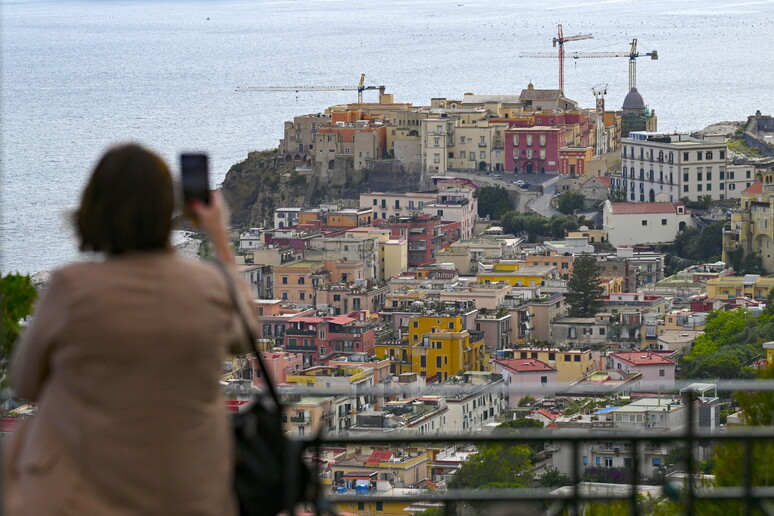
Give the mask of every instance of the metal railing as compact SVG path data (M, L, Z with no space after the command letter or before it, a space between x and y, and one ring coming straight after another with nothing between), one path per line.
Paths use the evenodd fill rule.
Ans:
M652 432L636 431L618 428L612 436L604 437L598 433L581 430L526 430L511 434L413 435L396 432L319 436L304 441L319 456L325 446L343 447L347 445L374 445L397 448L436 445L482 445L500 443L535 445L547 443L566 445L571 448L571 485L561 489L516 488L425 490L420 489L398 493L374 491L367 494L346 494L320 493L321 507L366 502L422 502L442 505L445 516L455 514L455 505L481 502L530 503L537 511L529 514L560 514L583 515L585 504L593 502L606 504L617 501L628 502L628 513L634 516L645 515L638 483L647 476L643 473L644 454L663 454L677 443L692 451L699 443L739 442L743 450L743 472L738 486L718 486L704 485L693 451L685 464L685 479L682 488L663 482L664 493L673 492L672 500L682 508L678 514L695 515L697 504L711 501L738 500L743 508L743 514L774 514L774 486L753 485L753 461L773 461L774 457L753 457L753 447L760 443L774 444L774 427L742 426L712 431L699 429L697 400L701 399L694 390L682 392L684 405L688 407L686 424L677 430ZM611 455L618 447L620 455L626 457L626 470L632 483L616 491L584 489L580 482L584 466L581 462L581 447L587 442L591 446L600 446L600 441L612 442ZM774 380L733 382L734 390L774 392Z

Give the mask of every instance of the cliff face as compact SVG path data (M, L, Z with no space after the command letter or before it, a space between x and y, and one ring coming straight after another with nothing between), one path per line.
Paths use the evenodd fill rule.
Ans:
M325 201L332 201L343 198L357 199L360 193L374 191L406 192L426 188L421 174L416 171L407 171L397 162L390 160L372 160L369 170L355 170L353 157L337 156L331 168L329 163L317 163L313 169L301 167L301 163L285 162L280 159L277 150L251 152L245 160L232 166L228 172L222 185L222 193L231 209L231 222L237 225L258 226L271 225L274 209L278 207L312 206Z
M306 180L304 176L294 172L295 167L280 161L276 150L251 152L245 160L232 166L228 172L222 185L222 193L230 208L232 223L240 225L262 225L264 221L273 221L273 210L277 207L298 205L302 203L305 192Z

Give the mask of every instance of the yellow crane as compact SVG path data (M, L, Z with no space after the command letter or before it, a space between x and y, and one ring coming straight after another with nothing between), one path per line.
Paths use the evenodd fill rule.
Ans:
M655 50L645 53L641 53L637 51L637 39L635 38L630 43L631 47L628 52L609 52L605 51L599 52L576 52L568 53L567 57L575 59L584 58L601 58L624 57L629 58L629 90L636 87L636 58L643 56L648 56L653 60L658 60L658 52ZM518 55L521 57L539 57L543 58L556 57L553 53L545 52L525 52Z
M242 92L282 92L289 91L293 92L310 91L357 91L358 95L358 103L363 103L363 92L367 90L379 90L380 94L384 94L385 86L381 86L365 85L365 74L361 74L359 84L354 86L312 86L308 85L290 86L261 86L237 87L235 91Z
M582 34L574 36L566 37L563 36L563 29L560 23L558 27L557 37L553 37L553 47L556 48L558 44L558 53L556 54L545 52L521 52L518 57L543 57L558 58L559 64L559 88L563 93L564 89L564 60L565 56L564 45L565 42L584 40L593 38L593 34Z

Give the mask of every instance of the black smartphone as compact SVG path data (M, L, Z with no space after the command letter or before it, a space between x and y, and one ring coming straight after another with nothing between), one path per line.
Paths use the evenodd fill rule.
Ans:
M208 168L208 158L207 154L201 153L182 153L180 156L180 162L181 178L183 198L183 212L185 216L195 221L196 218L190 209L190 201L196 200L205 204L209 204L210 200L210 192Z

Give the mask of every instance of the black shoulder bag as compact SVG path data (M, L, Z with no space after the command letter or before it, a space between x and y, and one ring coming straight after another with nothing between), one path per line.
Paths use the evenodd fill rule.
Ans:
M225 277L232 301L238 313L249 341L249 347L254 353L267 388L255 394L253 401L233 416L236 460L234 475L234 485L239 505L239 516L274 516L286 508L293 515L292 509L299 503L315 501L318 491L315 477L301 457L305 446L300 442L287 438L282 431L282 405L255 344L256 340L240 304L233 278L222 262L214 261Z

